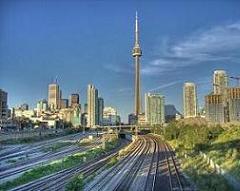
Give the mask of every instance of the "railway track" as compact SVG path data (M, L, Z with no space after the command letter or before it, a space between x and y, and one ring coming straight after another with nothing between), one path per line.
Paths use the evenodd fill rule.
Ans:
M137 140L133 142L129 148L130 150L117 164L97 175L94 180L87 185L84 190L87 191L125 191L129 190L144 191L157 191L161 190L168 191L192 191L196 190L186 179L181 172L178 162L174 154L169 145L164 142L158 137L151 135L147 135L143 136L139 136ZM56 190L61 191L73 176L77 174L81 174L85 177L89 176L106 165L110 158L117 156L118 151L113 151L107 156L102 156L101 158L70 169L66 169L38 180L19 187L12 190L15 191L47 191Z
M151 144L150 145L151 140L147 137L144 137L146 144L141 153L138 159L130 169L128 172L121 181L114 189L114 191L120 191L129 190L137 175L137 174L141 167L144 161L145 156L148 152L150 150Z
M73 168L63 170L51 175L43 177L43 178L37 180L18 187L11 190L14 191L38 191L45 190L43 191L52 190L62 190L66 184L74 175L79 174L88 175L100 168L107 163L109 159L117 155L118 153L119 148L113 150L107 154L103 155L100 157L96 159L90 161L84 164L80 164L80 165ZM121 147L127 143L123 143L119 146Z
M160 190L181 191L192 191L196 190L186 179L183 175L179 169L180 168L177 162L177 160L172 150L168 144L159 139L157 140L156 136L154 139L159 142L158 147L160 148L158 148L160 152L158 154L158 162L156 171L161 172L155 174L153 185L151 188L152 191L156 190ZM162 177L160 175L165 173L168 176ZM166 184L160 184L160 182L164 182ZM162 153L161 155L159 154Z
M38 165L42 165L51 161L63 158L64 157L78 152L82 152L95 147L96 146L100 144L100 139L97 139L95 143L90 146L80 147L74 147L70 146L68 149L64 150L54 153L47 153L46 155L35 158L25 161L22 162L22 163L11 166L8 168L6 167L1 169L0 178L1 179L3 179L29 170Z
M156 141L154 137L150 137L153 138L154 148L153 154L149 170L147 176L146 184L145 185L144 190L149 191L154 191L156 187L156 184L158 172L158 167L160 155L159 149L159 145L157 141Z
M142 150L142 149L146 143L142 140L137 140L137 141L133 143L130 149L132 152L129 151L127 155L119 162L113 167L115 168L111 168L104 173L98 180L96 180L94 184L92 184L85 189L87 191L98 190L102 190L106 189L107 190L109 188L104 188L111 180L113 176L117 175L115 174L120 174L123 169L124 169L126 164L131 163L136 159Z
M99 145L100 141L100 139L97 139L93 145L85 147L69 146L63 150L56 152L49 152L43 155L24 161L18 162L18 163L7 166L1 167L0 170L0 180L26 171L30 169L31 169L37 165L41 165L51 161L59 159L65 156L73 154L77 152L81 152ZM73 137L74 136L70 137L73 138Z
M30 145L28 144L27 146L26 144L12 148L13 149L9 148L4 151L4 149L0 154L0 160L6 159L11 157L16 157L20 155L33 153L37 151L42 147L46 145L48 145L48 146L56 143L57 141L62 140L68 140L66 139L72 140L80 138L85 135L81 134L83 133L76 133L78 134L67 135L52 139L34 143Z
M165 144L165 148L168 154L167 159L168 163L167 161L169 167L169 171L171 182L170 186L171 190L183 191L188 190L195 190L192 185L188 182L179 169L179 164L178 166L176 158L173 152L170 148L170 147L166 142Z
M181 173L175 157L172 151L168 145L157 137L155 136L149 135L147 136L139 136L138 142L142 144L140 144L134 148L135 150L117 163L116 165L109 170L105 171L101 176L95 178L96 180L85 188L85 191L111 191L109 190L118 191L134 190L139 191L157 191L161 190L168 191L191 191L195 190L189 183ZM145 175L148 178L144 178Z
M7 169L4 171L0 173L0 179L2 179L18 174L29 170L37 166L38 165L42 165L42 164L50 162L50 161L59 159L64 157L65 156L73 154L77 152L83 152L96 146L97 145L94 145L90 147L78 148L72 148L71 150L62 152L60 153L56 153L51 155L47 155L41 158L36 159L29 161L34 163L26 163L26 165L22 166L17 167L19 168L10 168L9 170Z

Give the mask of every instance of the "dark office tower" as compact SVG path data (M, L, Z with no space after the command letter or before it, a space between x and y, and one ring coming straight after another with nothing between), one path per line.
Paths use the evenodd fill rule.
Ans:
M88 113L88 104L86 102L84 105L83 113Z
M98 99L98 117L99 115L98 120L98 124L101 125L103 124L103 117L104 103L104 99L100 97Z
M69 98L70 102L70 107L73 108L80 106L79 105L79 94L75 93L70 95L70 100Z
M7 92L6 92L1 89L0 90L0 123L2 119L3 120L7 119L8 115L8 109L7 100L8 96Z

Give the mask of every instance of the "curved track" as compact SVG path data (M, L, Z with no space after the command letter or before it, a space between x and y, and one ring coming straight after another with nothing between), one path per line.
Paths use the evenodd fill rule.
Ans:
M85 191L111 191L109 190L120 191L132 190L141 191L157 191L161 190L166 191L172 191L195 190L182 174L179 167L177 160L174 154L169 145L162 141L159 137L151 135L146 135L144 136L139 136L132 151L116 164L116 165L97 176L90 184L85 187Z
M180 166L170 146L159 138L158 136L150 135L137 136L139 137L128 147L128 153L123 157L113 166L100 173L90 182L84 188L85 191L128 191L126 190L135 191L187 191L185 190L192 191L196 189L186 180L181 171ZM79 174L83 174L84 177L88 177L106 165L111 158L118 156L118 150L116 149L104 156L73 168L63 170L57 173L47 176L14 189L16 191L26 191L24 190L33 191L64 190L65 186L74 175Z

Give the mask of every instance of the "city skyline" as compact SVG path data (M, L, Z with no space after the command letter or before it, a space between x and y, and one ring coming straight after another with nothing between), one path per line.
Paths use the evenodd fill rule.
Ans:
M133 112L134 67L130 53L134 39L134 16L137 9L140 16L141 30L141 44L144 54L142 61L142 98L144 93L157 88L166 98L166 103L174 104L182 112L182 98L177 95L181 95L182 85L185 81L194 81L198 87L198 97L201 98L199 105L203 106L203 97L211 90L212 72L217 69L223 69L233 76L239 76L235 69L239 63L240 37L240 15L236 8L240 5L237 1L228 3L221 1L208 3L208 11L203 12L206 2L190 3L186 6L174 7L176 14L171 16L171 3L162 2L140 3L137 8L135 1L119 3L73 2L65 6L63 1L56 9L54 1L44 4L39 1L33 2L25 2L21 5L14 1L10 3L3 0L0 12L4 13L4 18L1 14L3 29L0 36L0 87L9 93L9 103L11 107L26 102L32 106L36 105L37 101L47 97L47 87L52 77L57 76L63 93L62 97L67 98L71 93L76 92L80 93L81 103L86 103L86 95L87 85L91 83L96 84L107 104L118 108L125 122L129 113ZM187 23L185 10L191 10L188 16L198 11L200 15ZM4 9L8 9L16 11L5 14ZM103 14L104 6L111 10ZM220 10L216 9L220 3L224 7ZM59 14L66 7L65 16ZM86 9L81 13L81 4ZM102 18L96 17L100 13ZM175 16L179 19L177 24ZM151 14L147 11L151 9ZM111 15L111 20L107 18ZM91 15L94 11L95 16ZM166 10L162 11L164 6Z

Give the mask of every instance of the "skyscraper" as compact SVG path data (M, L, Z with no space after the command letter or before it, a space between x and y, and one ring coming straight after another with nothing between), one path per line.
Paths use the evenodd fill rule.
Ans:
M104 104L104 99L100 97L98 99L98 124L101 125L103 124L103 118Z
M183 102L184 118L195 117L197 116L197 101L196 88L195 84L190 82L186 82L184 85L183 90Z
M1 89L0 90L0 120L7 119L8 115L8 111L7 98L8 95L7 92L6 92Z
M226 89L228 85L228 80L226 71L222 70L215 70L213 76L213 90L214 94L220 95L224 95L222 94L226 93Z
M48 90L48 105L51 110L55 110L60 108L60 102L61 98L59 85L56 83L51 83L50 85L49 83Z
M164 96L163 96L158 93L149 93L145 94L145 120L148 124L152 125L159 124L163 124L165 121L165 116L164 107L165 103Z
M70 97L69 102L70 100L70 107L73 108L80 106L79 105L79 94L75 93L73 94L71 94Z
M222 95L215 94L212 94L205 96L205 100L206 118L207 120L213 123L224 123L224 117L225 113L224 100Z
M227 103L228 109L227 108L228 114L227 116L229 121L232 122L240 121L240 88L238 87L230 87L232 88L227 88Z
M138 21L138 17L136 12L135 27L135 44L132 51L132 56L134 57L135 63L135 101L134 112L137 117L141 112L141 97L140 80L140 58L142 55L142 53L139 42L139 36Z
M96 125L97 125L98 121L98 91L95 87L94 85L90 84L89 86L88 84L87 96L88 112L88 116L87 125L88 127L92 127Z

